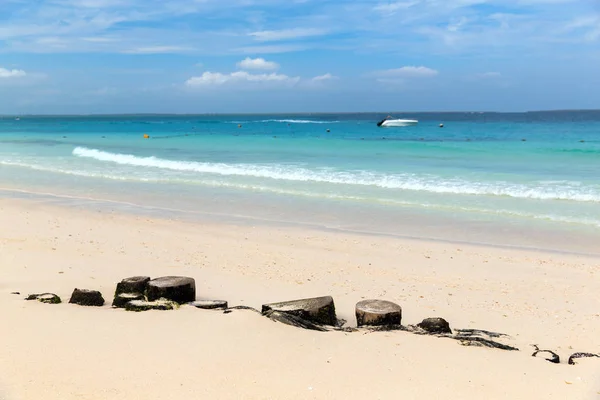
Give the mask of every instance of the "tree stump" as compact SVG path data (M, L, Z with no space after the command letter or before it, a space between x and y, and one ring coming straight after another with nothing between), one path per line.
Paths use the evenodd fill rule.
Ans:
M117 295L116 295L113 300L112 307L117 308L125 308L126 304L131 301L138 300L145 300L145 296L143 294L139 293L121 293Z
M77 304L83 306L94 306L98 307L103 306L105 302L104 299L99 291L80 289L75 289L72 294L69 303L73 304Z
M210 310L219 309L223 310L228 308L228 303L227 301L215 300L202 300L198 301L195 301L188 304L190 305L200 309L205 309Z
M356 304L355 313L358 327L365 326L385 326L400 325L402 317L402 308L397 304L383 300L364 300Z
M452 331L448 322L442 318L428 318L416 325L420 328L431 334L451 334Z
M194 278L170 276L168 277L162 277L149 281L146 291L146 295L149 302L163 298L174 301L180 304L188 303L195 301L196 293L195 282Z
M117 284L115 293L115 297L122 293L145 293L147 285L151 278L146 276L138 276L126 278Z
M262 313L266 314L270 311L275 311L296 316L311 322L324 325L337 326L337 320L333 298L329 296L305 299L283 302L262 305Z

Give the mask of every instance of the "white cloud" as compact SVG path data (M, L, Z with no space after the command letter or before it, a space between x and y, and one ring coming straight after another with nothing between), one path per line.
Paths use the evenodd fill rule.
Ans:
M147 47L140 47L127 50L123 51L123 53L132 54L156 54L173 53L177 53L186 52L192 50L192 49L188 47L178 46L151 46Z
M238 71L232 73L226 74L218 72L205 72L200 76L190 78L185 82L186 86L193 87L221 85L238 82L270 82L286 84L296 84L301 79L298 77L290 77L286 75L274 73L266 74L252 74L245 71Z
M274 62L268 61L262 58L257 58L253 59L248 57L238 63L237 62L237 66L242 69L253 70L275 70L279 68L279 64Z
M1 68L0 66L0 79L16 78L20 77L24 77L27 75L25 71L16 69L9 69Z
M85 37L81 39L84 41L94 43L108 43L115 42L119 39L104 37Z
M589 16L585 17L578 18L570 22L564 27L564 31L578 31L582 33L585 41L591 42L597 40L600 36L600 16Z
M374 7L374 11L380 12L384 14L393 14L400 10L404 10L416 5L420 3L417 1L398 1L396 2L386 3L382 3Z
M394 69L385 70L376 72L375 75L382 78L405 78L428 77L432 77L437 75L440 73L436 70L423 66L405 66L400 68Z
M311 79L314 82L320 82L324 81L337 79L338 78L330 73L326 73L326 74L318 76L315 77Z
M248 35L253 37L257 40L262 41L277 41L295 39L325 35L329 32L323 29L315 28L291 28L293 29L277 30L269 30L253 32Z
M126 2L119 0L54 0L53 3L61 5L70 7L87 8L97 9L115 7L126 6Z
M308 47L300 45L278 45L256 46L248 46L232 50L237 53L252 54L263 53L261 54L274 53L286 53L305 50Z
M0 0L1 4L7 3L8 7L2 8L4 18L0 25L0 40L4 41L3 52L36 53L92 52L115 53L123 52L144 54L194 51L205 56L243 53L252 56L303 50L307 48L352 50L359 49L366 52L457 53L479 50L489 53L513 54L518 50L530 48L537 52L548 43L578 42L591 47L600 39L600 26L589 19L597 18L597 0L367 0L336 3L331 1L295 0L286 3L279 0L232 0L225 2L214 0L46 0L40 1ZM149 43L190 43L191 49L180 49L169 46L145 47ZM210 25L176 23L184 16L191 19L212 21ZM64 42L43 43L49 37L54 37ZM550 54L557 49L550 45L542 50ZM497 18L500 13L513 14L511 18ZM280 46L264 46L252 47L256 44L275 44ZM574 26L568 27L568 21L576 21ZM320 40L332 33L341 33ZM570 45L566 50L574 51Z

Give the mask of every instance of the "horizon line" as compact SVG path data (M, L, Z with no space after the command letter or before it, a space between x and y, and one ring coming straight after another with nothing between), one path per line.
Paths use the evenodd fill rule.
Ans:
M406 114L410 113L419 114L517 114L540 113L565 112L600 112L600 109L550 109L546 110L510 111L367 111L353 112L349 111L333 112L271 112L242 113L226 112L202 113L98 113L83 113L65 114L57 113L39 114L35 113L29 114L22 113L18 114L0 114L0 118L9 117L81 117L104 116L229 116L252 115L260 116L269 115L338 115L365 114Z

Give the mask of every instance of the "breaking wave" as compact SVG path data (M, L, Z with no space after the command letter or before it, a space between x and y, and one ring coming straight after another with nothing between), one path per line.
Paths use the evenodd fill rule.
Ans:
M389 174L367 171L342 171L330 168L307 169L301 166L280 164L235 164L170 160L153 157L141 157L133 155L113 153L78 146L73 151L74 156L122 165L176 171L195 172L201 174L224 176L238 176L297 182L311 182L336 185L357 185L402 190L445 194L503 196L526 199L547 200L563 200L583 202L600 202L600 187L582 185L577 182L567 182L552 184L541 182L534 182L526 184L501 181L478 182L457 178L445 178L433 175L401 174Z

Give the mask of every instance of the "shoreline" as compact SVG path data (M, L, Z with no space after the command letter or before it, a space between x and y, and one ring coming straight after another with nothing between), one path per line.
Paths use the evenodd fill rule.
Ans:
M591 399L600 388L600 362L585 359L579 366L556 365L532 356L531 343L556 351L565 360L573 352L598 352L600 259L566 254L554 254L323 231L304 228L238 224L186 222L96 210L90 211L21 200L0 199L0 223L7 228L0 238L0 267L4 272L0 285L1 319L11 329L4 331L4 346L0 348L0 368L8 399L84 399L179 398L201 394L223 399L302 398L395 398L400 389L408 398L442 398L446 392L465 399L555 398ZM255 313L238 311L228 314L184 308L170 312L131 313L109 308L116 282L133 275L163 276L170 275L192 276L197 281L197 299L226 299L231 306L245 305L257 308L266 303L332 294L339 317L354 326L354 304L366 298L387 299L403 306L403 324L415 324L426 317L446 317L453 329L483 329L508 334L519 352L461 346L453 340L395 332L353 333L307 331L273 322ZM65 303L74 287L101 290L108 304L95 310ZM63 305L50 305L22 300L28 293L54 292L63 298Z
M144 216L164 220L176 220L185 223L208 223L241 224L247 225L258 224L266 227L281 228L293 228L315 230L326 232L387 238L414 241L424 243L430 242L453 245L458 245L521 251L530 251L549 254L581 256L595 258L600 258L600 249L593 253L597 246L584 246L586 250L576 250L564 248L558 249L554 247L557 243L546 239L544 245L540 242L536 245L520 245L500 242L491 238L486 241L463 240L447 237L436 237L425 235L413 235L399 232L379 231L365 227L354 229L350 227L335 226L311 221L298 221L279 219L268 219L263 216L254 216L246 214L200 210L193 211L181 208L173 208L143 204L121 199L100 198L66 194L62 194L12 187L1 186L0 191L0 200L19 200L35 202L42 205L58 201L57 207L79 207L83 211L92 211L96 209L132 216ZM594 244L594 238L600 239L600 230L589 229L589 232L577 232ZM561 230L557 227L550 231L556 236L560 236ZM493 231L495 223L491 223L487 231ZM449 220L448 225L461 222ZM562 227L562 232L567 234L566 228ZM511 233L506 233L505 238L510 237Z

